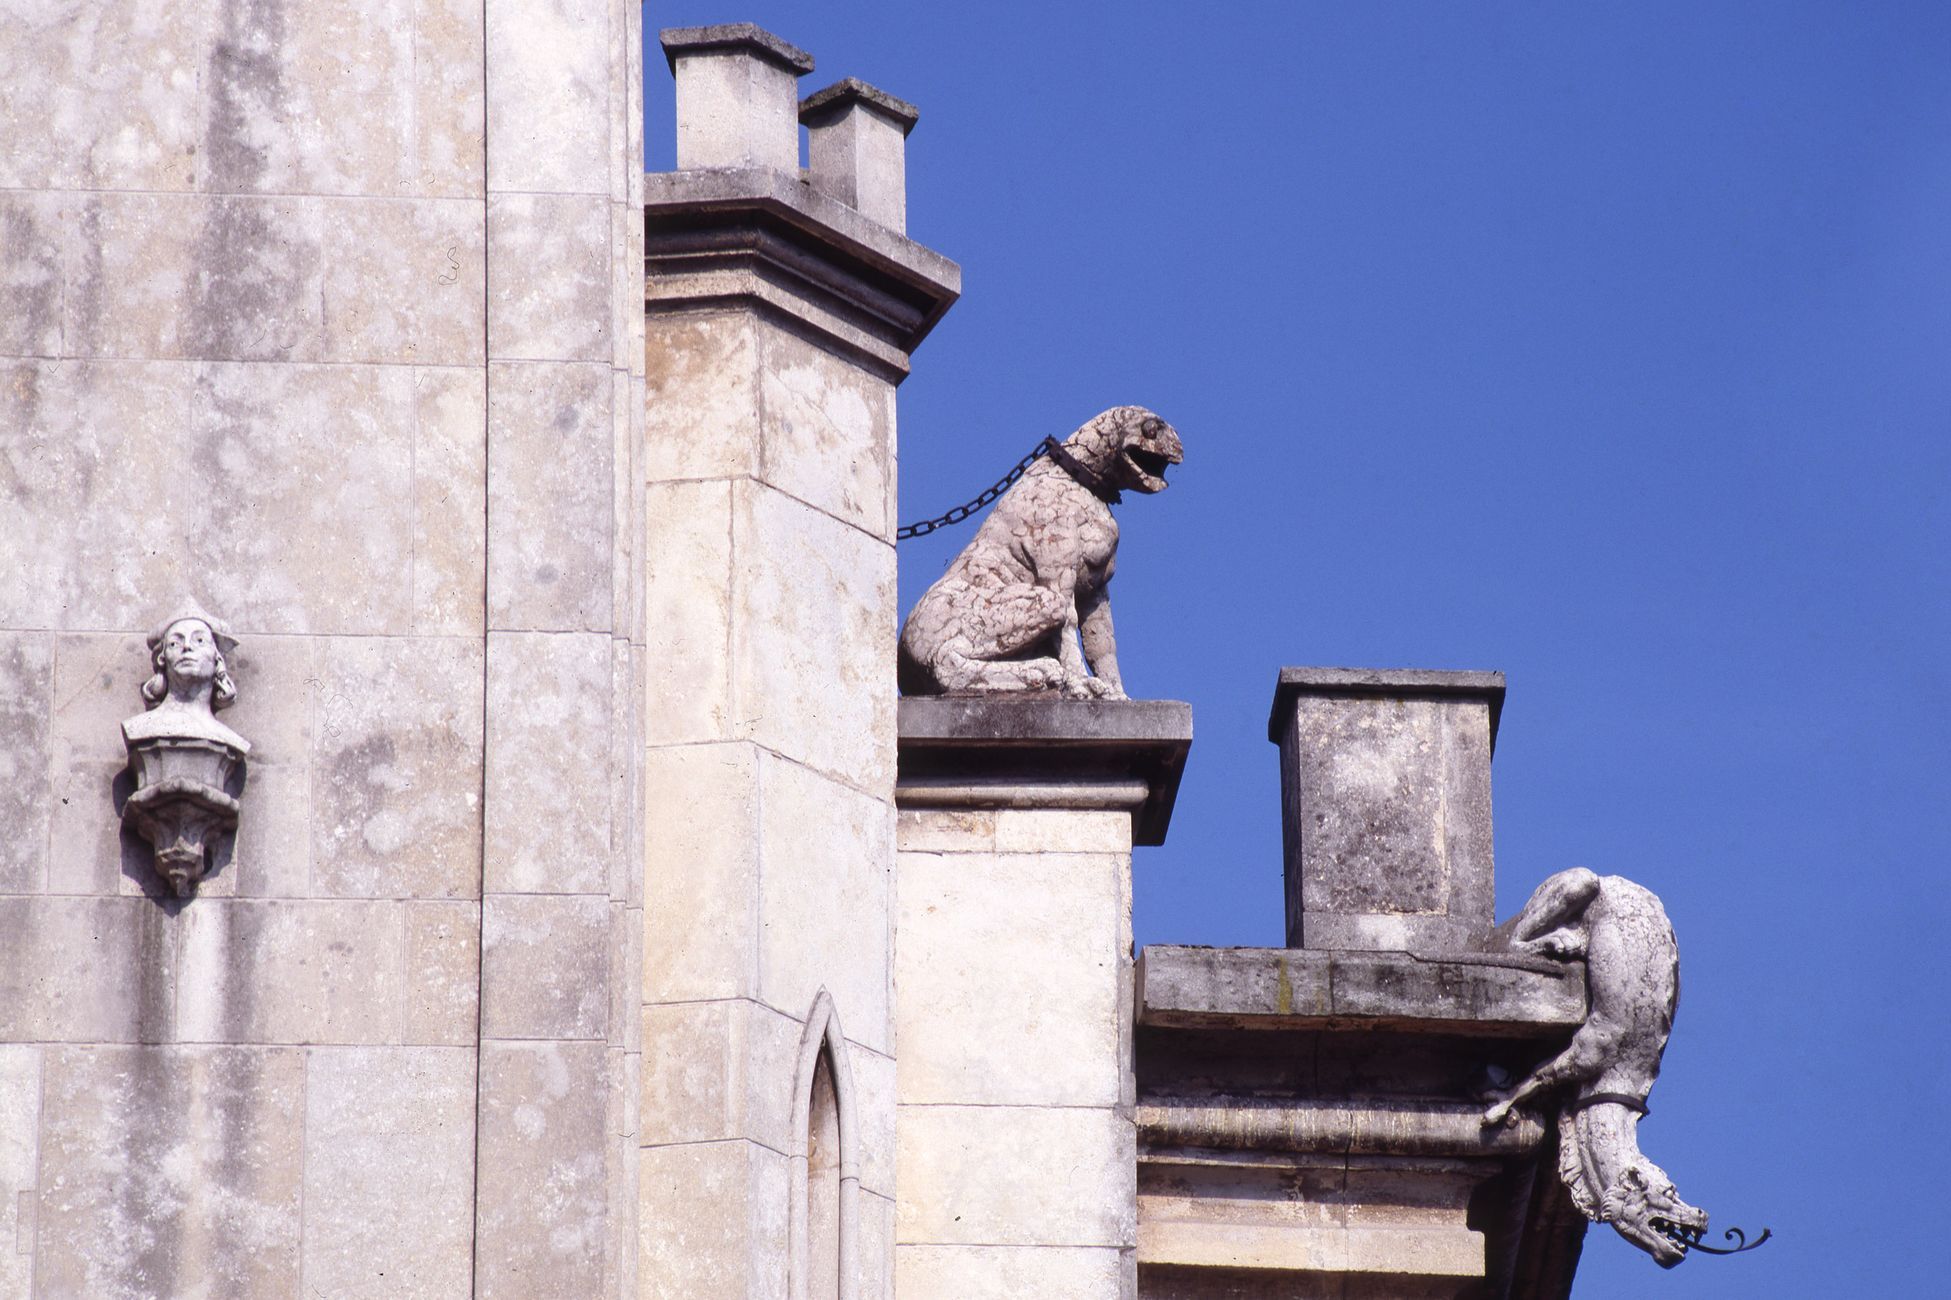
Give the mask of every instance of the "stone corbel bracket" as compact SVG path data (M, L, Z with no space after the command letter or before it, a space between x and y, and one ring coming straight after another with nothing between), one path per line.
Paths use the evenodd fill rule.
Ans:
M838 348L896 383L907 376L911 353L959 297L962 273L954 262L905 237L904 140L916 117L913 107L852 78L799 101L797 79L813 69L811 57L748 23L666 31L660 35L677 84L678 171L649 174L645 181L646 312L650 314L751 305ZM799 168L798 130L804 120L811 138L812 168Z

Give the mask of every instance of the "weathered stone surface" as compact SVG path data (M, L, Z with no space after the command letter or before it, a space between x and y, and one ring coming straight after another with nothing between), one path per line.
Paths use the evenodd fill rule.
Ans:
M1111 1110L998 1106L902 1106L899 1115L897 1239L903 1244L1132 1246L1134 1232L1134 1137L1130 1119Z
M791 1129L795 1098L788 1083L795 1071L803 1023L781 1012L743 998L643 1007L642 1142L646 1147L748 1138L776 1151L792 1151L798 1139Z
M1317 948L1409 949L1435 953L1481 948L1491 930L1494 887L1491 834L1490 753L1504 690L1502 674L1285 668L1280 673L1269 734L1281 748L1289 944Z
M1122 854L1028 853L901 853L898 872L900 910L896 920L899 1042L903 1104L1116 1106L1120 1100L1122 1001L1120 968L1128 959L1129 861Z
M487 106L487 173L496 191L602 195L609 193L609 63L624 34L609 32L611 7L606 0L553 0L541 5L494 0L486 5L488 61L495 73L489 80Z
M55 656L52 638L43 634L0 631L0 826L8 830L0 839L0 893L22 893L38 889L45 877L46 831L50 815L49 736L52 709Z
M1322 1228L1215 1222L1178 1222L1148 1219L1139 1229L1138 1256L1141 1265L1169 1265L1264 1272L1334 1274L1367 1273L1475 1278L1483 1273L1484 1236L1459 1225L1447 1231L1408 1231L1386 1228L1330 1227Z
M760 996L768 1004L786 1011L809 1007L822 987L831 993L847 1036L879 1051L891 1051L893 1030L890 1000L893 816L891 805L793 763L762 752L760 759L759 834Z
M735 706L732 689L733 536L732 485L721 481L651 484L645 499L645 648L647 691L644 736L651 745L730 739Z
M38 1191L42 1048L0 1044L0 1294L22 1298L32 1295L33 1248Z
M640 1282L645 1300L686 1300L725 1291L755 1300L787 1300L787 1221L789 1162L785 1156L753 1141L730 1141L644 1148L641 1154L639 1208L643 1233L640 1248Z
M184 1042L297 1044L382 1044L399 1042L406 976L402 906L396 903L351 901L281 901L207 898L186 909L180 919L182 983L178 999L177 1037Z
M760 475L769 484L881 539L891 541L894 530L894 471L895 407L893 385L784 329L762 325L758 330L758 400L763 414Z
M646 754L645 870L657 894L644 908L644 998L650 1002L757 996L758 928L758 749L748 743L653 749Z
M677 167L681 170L748 166L794 171L798 166L797 78L813 69L812 57L750 23L663 30L659 37L676 82Z
M532 1043L488 1042L481 1045L480 1148L481 1173L476 1222L476 1294L486 1300L585 1300L601 1289L609 1219L606 1190L607 1049L600 1043Z
M1017 1300L1025 1296L1119 1297L1126 1253L1111 1247L1022 1247L979 1245L902 1244L896 1250L896 1294L900 1296L954 1296L961 1300Z
M0 356L62 356L63 310L67 287L66 218L74 209L71 196L29 193L0 193Z
M1057 449L1035 463L992 509L973 539L923 595L903 625L900 643L900 681L904 694L977 693L1055 689L1069 699L1127 698L1119 670L1107 586L1115 568L1118 528L1109 508L1125 489L1151 494L1166 488L1165 469L1183 459L1179 436L1164 420L1140 406L1113 407L1077 430Z
M412 567L413 606L411 631L424 635L481 635L485 594L485 520L486 390L481 370L456 368L415 369L414 515Z
M471 1278L475 1060L470 1048L315 1048L306 1055L303 1268L307 1289L347 1300L436 1300L467 1293Z
M812 185L896 232L905 231L905 138L919 118L916 107L851 76L801 101L799 113L808 135L808 174Z
M405 954L407 985L403 1039L410 1044L473 1045L478 1031L477 1009L480 975L480 911L473 902L457 901L416 901L405 903Z
M36 1295L97 1300L155 1300L156 1296L299 1296L305 1053L294 1049L105 1046L52 1049L46 1054L37 1224Z
M172 1037L177 984L176 935L166 914L145 898L20 896L0 898L0 935L6 935L6 959L0 962L0 1042L162 1042Z
M591 894L608 891L613 787L608 771L613 721L611 639L600 633L495 633L488 641L486 888L491 891Z
M611 626L612 438L610 371L601 364L496 362L490 366L488 594L490 627L499 630L560 631L609 631Z
M480 366L484 355L483 223L478 199L362 199L322 200L321 335L315 352L319 360L408 363L423 366Z
M1143 949L1137 967L1138 1017L1143 1024L1225 1027L1298 1027L1310 1022L1367 1021L1444 1032L1496 1033L1503 1029L1577 1026L1585 1014L1584 990L1576 971L1521 957L1433 960L1397 953L1235 948L1201 948L1155 945Z
M320 893L356 897L470 897L478 895L481 849L482 645L474 640L420 638L407 653L398 639L334 638L318 646L314 773L314 877Z
M483 903L482 1033L485 1038L600 1039L606 1037L610 970L609 902L606 896L489 894Z
M611 359L613 268L610 204L606 198L582 195L548 195L520 193L492 197L488 210L490 323L489 346L497 359L607 361Z
M679 481L757 474L763 426L758 400L760 379L758 335L774 332L747 312L699 312L659 316L649 331L645 351L646 384L645 471L652 483L678 485Z
M747 480L733 484L734 603L732 610L733 722L738 734L865 791L892 790L895 699L886 670L894 655L894 632L885 614L896 607L894 548L774 490Z

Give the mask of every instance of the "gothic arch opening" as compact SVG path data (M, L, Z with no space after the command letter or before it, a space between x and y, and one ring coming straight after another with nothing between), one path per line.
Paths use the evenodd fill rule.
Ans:
M856 1204L858 1196L857 1130L854 1120L854 1099L847 1045L830 995L822 989L815 999L801 1041L795 1078L794 1137L790 1248L791 1300L856 1300L858 1291Z

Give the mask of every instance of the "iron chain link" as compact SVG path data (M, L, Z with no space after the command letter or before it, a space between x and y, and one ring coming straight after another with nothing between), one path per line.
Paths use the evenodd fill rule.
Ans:
M1000 480L971 501L956 507L936 518L898 527L896 535L897 541L927 535L940 528L960 523L998 498L1021 478L1030 466L1047 454L1048 444L1048 439L1025 457Z

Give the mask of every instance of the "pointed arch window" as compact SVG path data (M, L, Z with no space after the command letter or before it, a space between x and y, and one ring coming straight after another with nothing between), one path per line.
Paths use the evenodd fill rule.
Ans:
M853 1086L847 1046L831 996L823 988L816 997L801 1040L794 1085L795 1091L791 1223L791 1300L857 1300L857 1207L859 1184Z

